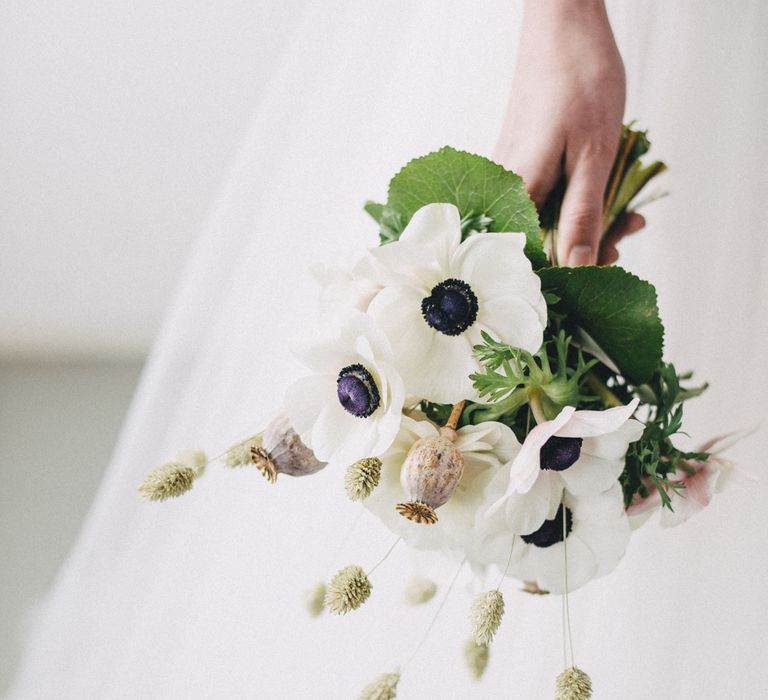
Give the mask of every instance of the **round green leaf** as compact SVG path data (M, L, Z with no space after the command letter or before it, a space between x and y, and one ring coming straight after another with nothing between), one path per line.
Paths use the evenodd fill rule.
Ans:
M382 229L382 242L388 242L397 238L417 210L428 203L451 203L456 205L463 220L484 216L491 217L486 230L492 232L521 232L526 234L526 254L536 269L547 264L541 241L538 214L521 178L489 159L448 147L439 150L409 162L390 182L388 200L383 212L378 212L380 221L387 223L386 237Z
M631 383L638 385L648 381L662 361L664 328L658 313L656 290L653 285L618 267L587 267L571 268L559 267L539 270L543 290L559 298L552 307L558 312L564 314L567 325L581 327L591 336Z

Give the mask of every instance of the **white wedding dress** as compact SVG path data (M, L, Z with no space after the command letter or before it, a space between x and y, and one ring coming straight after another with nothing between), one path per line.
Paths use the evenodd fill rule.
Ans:
M348 562L370 567L387 550L394 536L345 498L340 472L268 483L253 469L230 471L215 464L185 497L161 505L141 502L135 488L150 468L189 446L205 448L212 456L265 424L297 370L290 347L311 333L316 293L306 269L312 262L338 260L376 242L376 226L360 209L366 198L385 199L388 178L409 159L446 144L489 155L501 124L513 67L520 7L506 2L306 2L277 55L249 136L193 253L150 360L117 450L85 528L30 632L10 697L17 699L353 698L367 681L406 662L438 603L412 609L402 604L402 589L414 570L433 577L444 592L455 565L397 548L375 574L372 600L349 617L309 619L302 603L303 590ZM610 3L610 14L628 71L628 115L650 129L655 154L671 166L662 184L672 195L648 207L649 230L625 244L622 264L656 284L666 325L666 355L713 384L709 392L689 406L686 429L698 440L760 422L768 383L768 315L765 118L768 108L768 10L763 2L647 1ZM654 520L638 531L617 571L571 595L576 663L592 676L596 699L764 698L768 687L765 641L768 630L768 492L764 483L743 482L718 497L708 509L679 528L663 531ZM507 612L485 677L476 684L464 667L462 654L472 582L465 570L426 643L402 675L399 698L551 698L562 660L559 598L528 596L506 582ZM766 432L758 432L731 450L736 462L761 476Z

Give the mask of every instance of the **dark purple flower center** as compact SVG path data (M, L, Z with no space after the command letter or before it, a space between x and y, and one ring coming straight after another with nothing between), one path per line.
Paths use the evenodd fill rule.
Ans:
M581 452L582 438L575 438L552 436L547 441L540 449L540 469L545 470L562 471L570 467L579 459Z
M370 372L362 364L355 364L343 368L338 375L337 384L337 394L339 402L346 411L357 417L368 417L380 406L380 395L376 384Z
M478 310L478 299L467 283L456 279L447 279L434 287L429 296L423 299L421 305L422 315L429 326L446 335L453 336L461 334L476 321Z
M573 520L572 511L561 503L554 518L550 520L545 520L543 524L534 532L527 535L522 535L521 538L524 542L541 548L545 548L563 541L564 528L563 518L565 518L565 533L566 537L571 533L573 525ZM563 514L565 509L565 516Z

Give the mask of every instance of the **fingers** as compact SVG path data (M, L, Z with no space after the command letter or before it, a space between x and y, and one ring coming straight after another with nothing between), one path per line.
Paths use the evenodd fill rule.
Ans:
M535 144L530 145L524 150L517 148L510 142L500 143L494 154L495 160L522 177L529 195L540 211L562 172L562 157L563 145L558 139L548 139L539 145ZM526 143L525 139L519 138L516 143Z
M607 265L615 263L619 257L619 253L616 246L625 237L641 230L645 227L646 221L643 216L635 212L627 212L616 221L601 242L598 264Z
M606 150L598 152L581 152L572 167L566 162L567 185L560 214L558 237L558 264L570 266L591 265L597 264L603 212L603 197L610 170L613 154Z

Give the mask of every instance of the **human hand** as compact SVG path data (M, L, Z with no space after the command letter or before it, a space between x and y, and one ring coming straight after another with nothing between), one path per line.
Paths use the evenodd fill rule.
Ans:
M625 80L623 64L614 40L602 0L527 0L517 62L506 119L494 155L496 160L522 176L530 194L540 210L561 177L565 177L566 187L559 219L557 259L566 265L607 264L617 261L618 253L615 246L621 238L642 228L646 221L638 214L630 213L620 218L602 240L604 193L619 143L625 99Z

